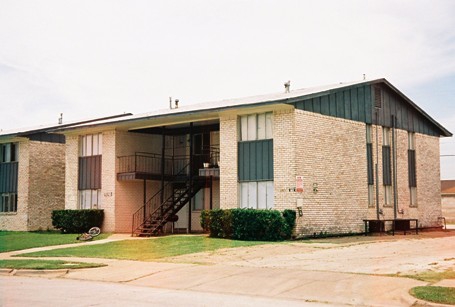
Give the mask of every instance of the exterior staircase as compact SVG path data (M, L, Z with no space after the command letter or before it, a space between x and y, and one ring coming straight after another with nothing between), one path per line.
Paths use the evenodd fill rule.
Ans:
M132 229L132 236L151 236L161 234L166 223L176 221L176 215L196 194L199 190L205 186L205 179L194 176L186 175L189 165L187 165L176 175L159 191L155 194L140 208L133 214Z

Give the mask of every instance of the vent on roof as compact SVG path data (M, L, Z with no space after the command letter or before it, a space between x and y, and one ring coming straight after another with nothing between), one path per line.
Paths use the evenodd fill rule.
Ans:
M284 83L285 90L285 93L289 93L290 91L290 80Z
M379 87L375 87L374 91L375 95L375 108L381 108L382 106L382 92L380 88Z

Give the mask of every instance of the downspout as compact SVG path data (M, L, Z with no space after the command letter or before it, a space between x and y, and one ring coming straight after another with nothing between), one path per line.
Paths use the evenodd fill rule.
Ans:
M147 211L146 204L147 206L146 189L146 179L144 179L143 182L143 205L143 222L145 223L147 219Z
M161 190L160 197L161 216L163 216L163 208L161 205L162 205L164 201L164 197L165 175L165 128L163 125L162 130L162 137L161 164Z
M397 215L398 197L397 192L398 194L397 185L397 164L396 143L396 118L393 114L391 117L392 121L392 149L393 169L393 175L394 205L394 219L397 219Z
M190 195L192 194L193 188L193 122L191 122L190 125L190 152L189 173L189 177L190 175L189 181ZM188 233L191 233L191 223L192 197L190 197L188 205L189 205L188 212Z
M381 219L380 218L379 198L379 173L378 169L379 159L379 145L378 126L379 123L378 118L378 112L376 109L375 113L376 121L376 163L375 167L376 179L376 208L377 220Z

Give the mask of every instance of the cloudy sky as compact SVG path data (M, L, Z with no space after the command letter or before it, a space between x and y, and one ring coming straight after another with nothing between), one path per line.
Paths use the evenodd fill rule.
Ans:
M233 1L117 1L113 0L85 1L42 1L0 0L0 130L57 122L60 113L64 113L64 121L75 120L126 112L141 113L168 107L169 96L180 99L180 105L282 91L284 81L291 80L291 89L363 79L363 73L369 78L385 77L450 131L455 132L455 17L455 1L448 0L420 1L303 1ZM441 158L441 174L443 179L455 179L455 157L445 156ZM455 155L455 138L441 139L441 155Z

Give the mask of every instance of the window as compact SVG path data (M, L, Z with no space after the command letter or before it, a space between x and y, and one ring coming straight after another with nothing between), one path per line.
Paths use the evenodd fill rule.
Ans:
M274 190L273 181L261 181L257 182L240 182L240 207L242 208L265 209L269 209L273 208L274 199Z
M417 193L416 189L417 185L416 174L416 164L415 141L415 133L409 132L408 133L408 180L410 191L410 205L412 206L416 206L417 204Z
M372 133L372 126L370 125L366 125L366 131L367 153L367 167L368 189L368 206L372 207L373 205L374 207L374 181L373 160L373 154Z
M272 139L272 135L273 115L272 112L265 113L240 116L240 141L250 141L268 139Z
M390 135L390 128L383 127L383 135L382 158L383 174L384 196L384 201L385 205L391 205L392 199L392 177L391 158Z
M271 111L266 113L245 115L240 117L240 140L238 148L238 164L240 203L240 208L268 209L273 208L274 189L273 178L273 115Z
M79 160L79 175L78 179L79 199L79 209L98 209L101 205L101 186L102 144L102 133L96 134L81 136L79 150L80 155Z
M97 134L81 136L80 141L80 157L91 156L101 155L102 153L102 132Z
M0 144L0 212L17 212L17 194L18 172L18 143L6 143L4 144Z
M7 143L5 144L0 144L0 163L17 162L18 160L18 145L15 143Z
M200 189L192 199L193 211L199 211L204 210L205 198L205 189Z
M0 212L4 213L11 212L17 212L17 194L15 193L1 193L0 198Z

